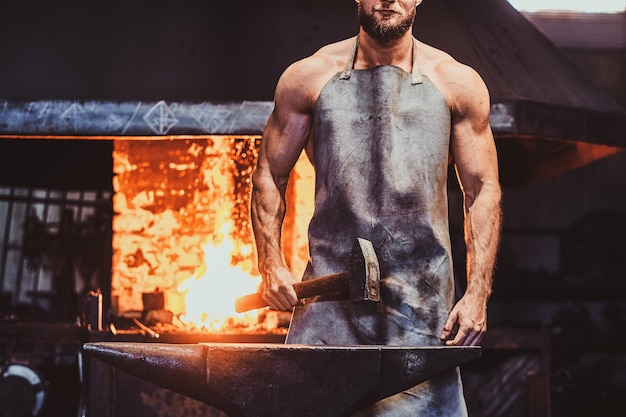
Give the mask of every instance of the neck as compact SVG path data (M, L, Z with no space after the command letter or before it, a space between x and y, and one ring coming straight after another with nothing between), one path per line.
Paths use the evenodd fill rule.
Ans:
M393 65L404 69L405 71L410 72L413 60L412 52L413 44L413 38L411 33L409 32L400 38L396 40L386 42L377 40L370 36L361 29L359 35L359 47L357 53L355 68L369 68L382 65Z

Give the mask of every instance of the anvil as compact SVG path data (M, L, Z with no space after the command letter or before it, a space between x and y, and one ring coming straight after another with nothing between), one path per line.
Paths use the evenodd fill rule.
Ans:
M275 344L221 343L176 344L109 342L84 344L84 351L138 378L197 400L222 410L231 417L292 417L302 415L321 417L346 417L361 407L405 390L427 380L439 373L481 356L481 347L451 347L445 346L415 347L372 345L345 346Z

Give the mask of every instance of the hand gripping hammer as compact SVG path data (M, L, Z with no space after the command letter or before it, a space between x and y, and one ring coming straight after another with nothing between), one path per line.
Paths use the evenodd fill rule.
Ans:
M299 300L309 297L319 295L338 294L349 297L354 302L365 301L380 302L380 273L378 259L371 242L361 238L357 238L353 247L350 259L349 270L295 283L293 286ZM237 298L235 302L235 308L238 313L268 306L260 293L254 293Z

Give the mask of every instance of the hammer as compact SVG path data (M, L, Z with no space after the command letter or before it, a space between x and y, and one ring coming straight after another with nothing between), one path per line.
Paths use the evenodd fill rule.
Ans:
M339 294L343 296L349 296L353 302L364 301L380 302L380 275L378 259L371 242L361 238L357 238L352 249L350 260L349 270L295 283L293 287L299 300L309 297L318 295ZM237 298L235 302L235 309L238 313L269 306L258 292Z

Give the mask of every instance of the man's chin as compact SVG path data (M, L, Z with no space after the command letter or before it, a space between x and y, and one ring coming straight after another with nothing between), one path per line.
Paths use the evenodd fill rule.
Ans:
M379 30L373 30L369 31L364 28L366 33L372 38L384 42L389 42L397 40L401 38L409 31L406 30L398 31L394 28L390 28L386 30L383 27Z
M393 41L401 38L412 28L414 20L414 16L407 18L397 14L390 15L388 16L376 17L377 13L372 14L374 15L364 16L360 16L360 20L361 26L368 35L374 39L385 42Z

